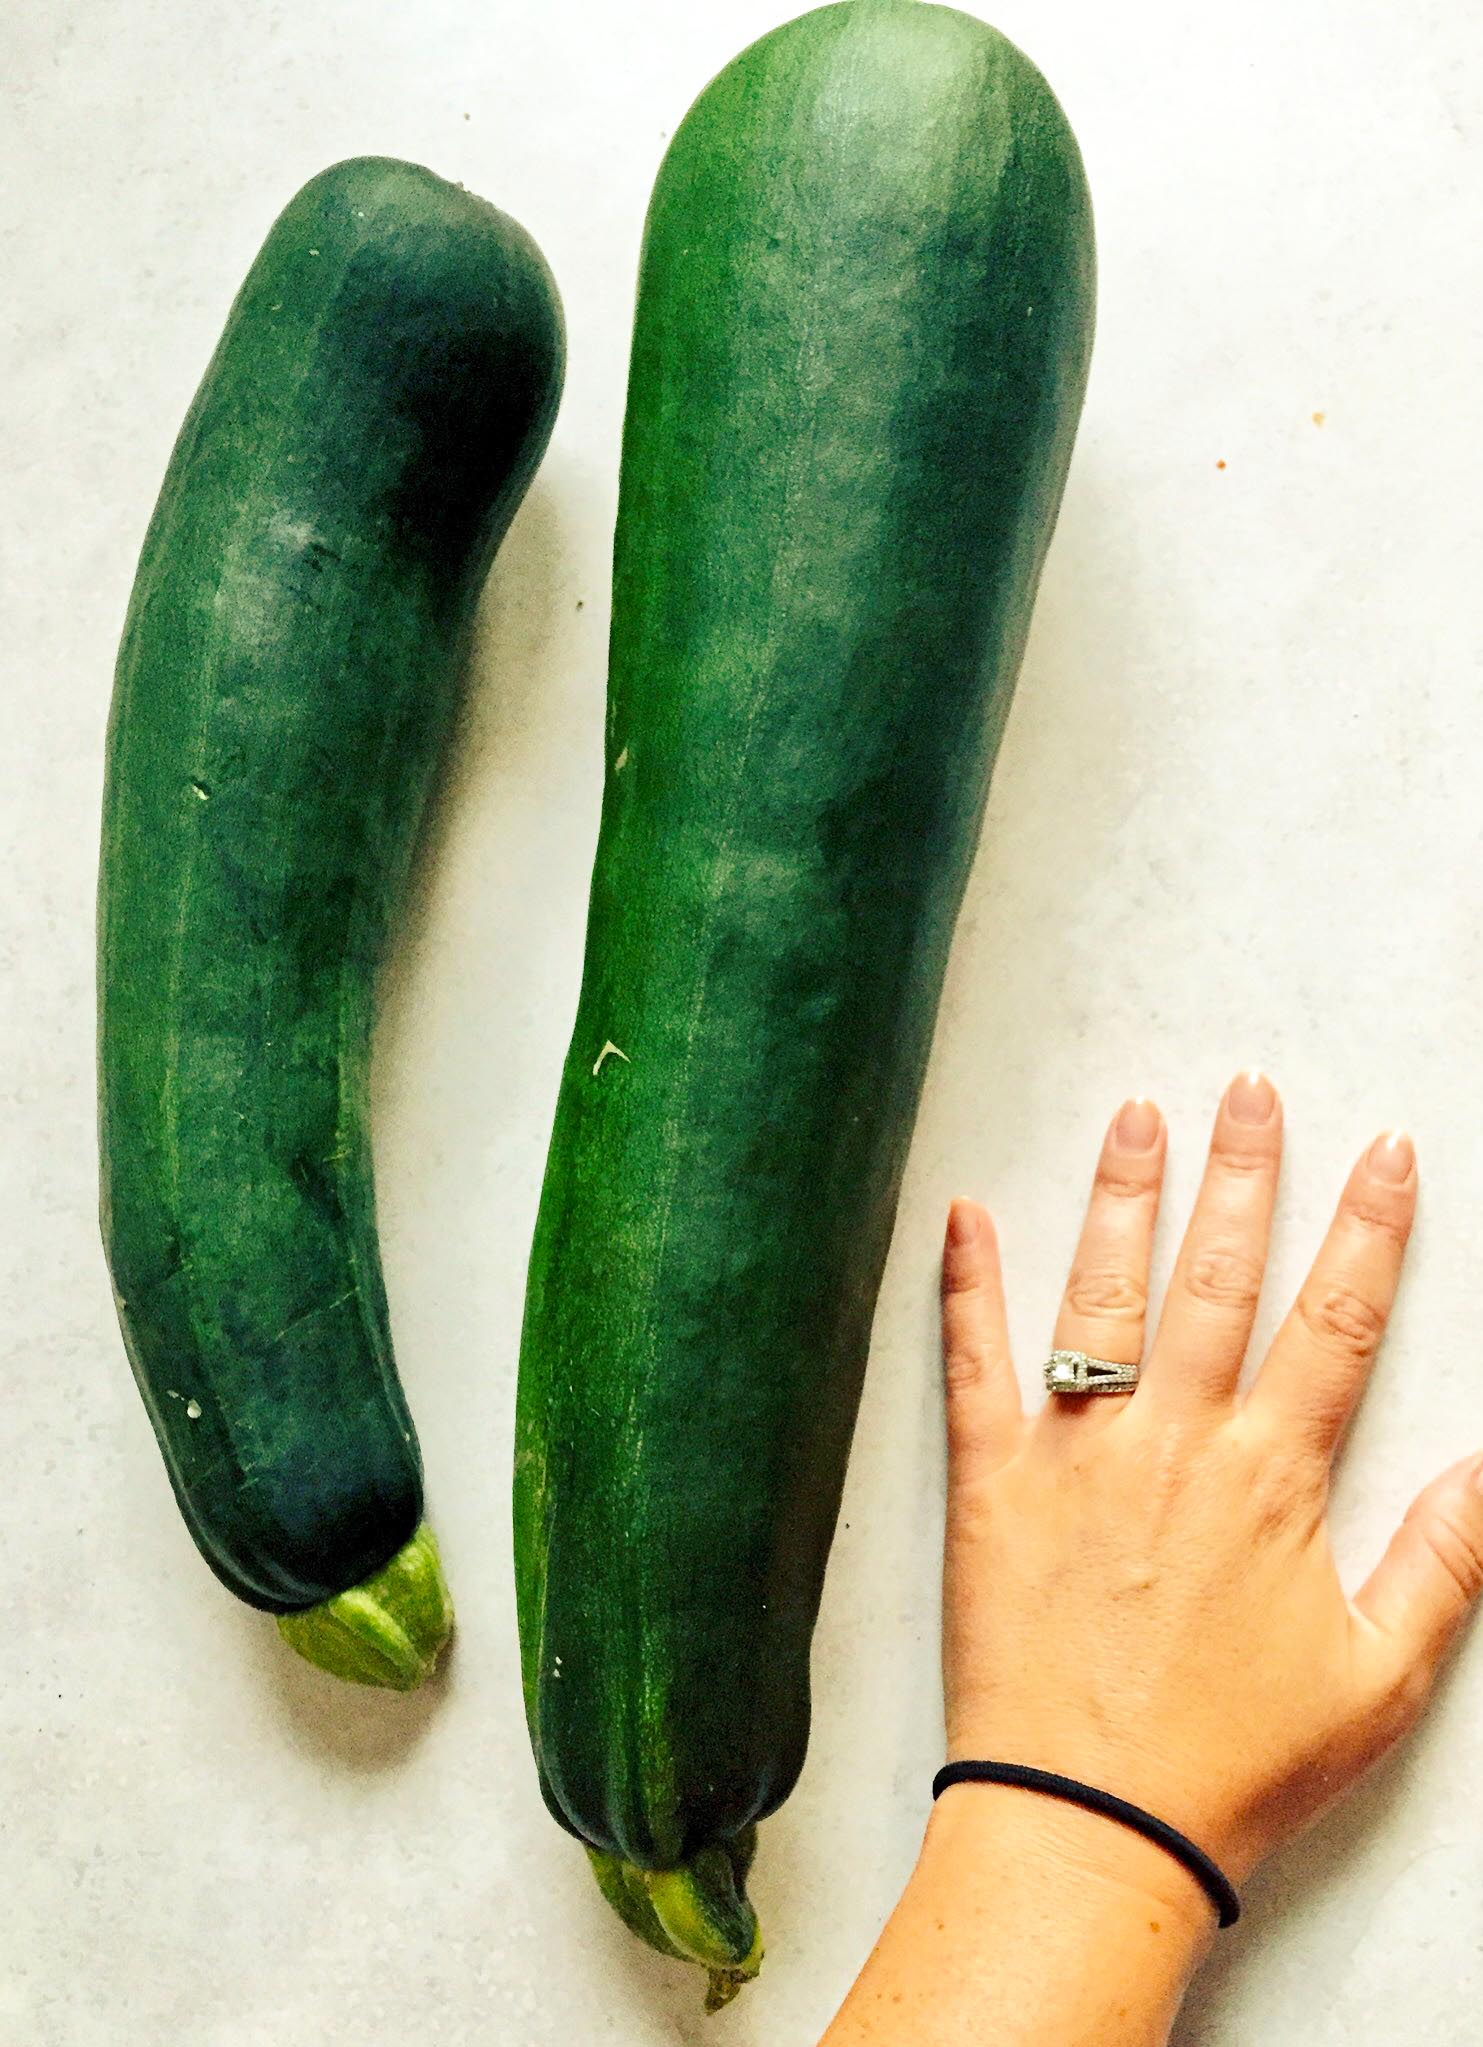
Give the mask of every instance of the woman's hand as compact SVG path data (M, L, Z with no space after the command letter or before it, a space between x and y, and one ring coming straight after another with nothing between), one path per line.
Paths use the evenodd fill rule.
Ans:
M1248 1393L1238 1389L1264 1267L1281 1147L1281 1108L1269 1081L1252 1073L1232 1083L1218 1113L1208 1167L1152 1344L1144 1345L1150 1256L1165 1155L1165 1127L1149 1103L1127 1103L1108 1133L1053 1345L1143 1369L1133 1395L1053 1398L1027 1417L1011 1365L997 1252L990 1218L972 1202L953 1205L944 1260L943 1320L950 1446L944 1644L949 1756L1033 1765L1090 1783L1147 1809L1195 1840L1235 1881L1348 1787L1419 1716L1443 1655L1483 1587L1483 1457L1472 1455L1426 1488L1358 1597L1344 1595L1325 1527L1331 1459L1372 1364L1393 1300L1417 1196L1413 1147L1399 1134L1376 1140L1353 1170L1319 1258ZM1179 1862L1130 1828L1029 1790L967 1783L947 1790L933 1809L917 1871L825 2042L836 2047L1158 2047L1216 1923L1209 1899Z
M1404 1135L1378 1139L1353 1168L1322 1251L1248 1392L1237 1391L1261 1285L1281 1150L1281 1104L1266 1078L1246 1074L1233 1083L1219 1109L1206 1173L1153 1339L1145 1351L1145 1303L1165 1153L1163 1120L1148 1102L1126 1104L1105 1140L1082 1237L1055 1330L1054 1346L1143 1367L1132 1396L1053 1397L1031 1418L1023 1413L1010 1360L995 1239L988 1215L968 1201L953 1205L944 1260L944 1328L950 1446L944 1633L949 1755L1028 1763L1087 1781L1146 1807L1196 1840L1236 1880L1349 1786L1419 1715L1444 1652L1483 1586L1483 1458L1474 1455L1435 1481L1415 1503L1381 1564L1352 1602L1342 1590L1325 1529L1330 1467L1392 1307L1417 1196L1414 1148Z

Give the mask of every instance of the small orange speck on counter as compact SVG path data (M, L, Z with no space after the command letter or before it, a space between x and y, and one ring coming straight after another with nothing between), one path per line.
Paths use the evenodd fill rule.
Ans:
M1224 459L1217 459L1216 468L1220 471L1226 470L1227 464Z
M1321 427L1325 424L1326 414L1322 411L1315 411L1311 416L1313 424L1317 427Z

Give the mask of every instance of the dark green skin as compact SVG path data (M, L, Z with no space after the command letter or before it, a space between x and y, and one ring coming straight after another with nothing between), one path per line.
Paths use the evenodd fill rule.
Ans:
M308 1608L359 1583L397 1552L421 1520L421 1462L393 1360L377 1243L366 1102L376 971L403 889L428 786L451 725L473 609L493 553L545 448L559 393L564 348L559 303L546 264L522 228L479 199L411 164L367 158L338 165L306 185L275 224L243 287L179 438L145 543L123 639L109 731L99 908L101 1217L125 1341L185 1518L208 1563L241 1599L278 1613Z
M971 17L911 0L850 0L796 20L748 49L707 88L670 145L647 220L632 362L616 545L605 791L578 1018L563 1079L531 1264L521 1362L515 1489L517 1570L528 1721L548 1803L584 1841L645 1868L674 1868L776 1808L799 1775L809 1720L809 1646L840 1497L876 1301L950 942L1082 405L1094 314L1090 205L1076 144L1044 80L1010 44Z

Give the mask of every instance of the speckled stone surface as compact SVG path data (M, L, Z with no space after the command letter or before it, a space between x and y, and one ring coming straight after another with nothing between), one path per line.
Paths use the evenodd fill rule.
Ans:
M818 2035L909 1867L940 1751L935 1581L942 1468L932 1331L935 1241L951 1194L979 1193L1000 1218L1024 1381L1034 1384L1102 1121L1127 1091L1155 1093L1173 1123L1172 1202L1187 1203L1215 1093L1238 1063L1265 1062L1286 1092L1290 1151L1264 1330L1295 1285L1353 1152L1383 1124L1406 1122L1420 1146L1424 1205L1401 1308L1337 1491L1337 1541L1357 1574L1428 1474L1483 1439L1475 1218L1483 1207L1483 633L1478 607L1483 18L1460 6L1254 0L1239 12L1006 0L991 15L1046 68L1080 133L1099 213L1101 322L1086 420L956 950L886 1290L816 1655L817 1721L802 1786L764 1833L754 1891L770 1937L765 1975L725 2016L704 2022L691 1975L636 1948L539 1805L519 1711L505 1481L524 1262L577 970L598 794L609 549L637 236L664 138L704 79L781 10L743 3L262 6L20 1L6 15L0 83L0 668L0 1340L8 1482L1 1491L0 2038L34 2047L341 2047L725 2040L752 2047ZM209 1578L178 1520L117 1339L94 1221L91 917L103 717L133 562L175 432L244 270L281 203L325 162L366 149L417 157L519 216L551 257L570 317L571 375L550 458L502 553L486 602L470 706L394 971L378 1060L380 1201L393 1323L462 1629L445 1677L412 1699L350 1693L297 1662ZM1461 2047L1475 2038L1483 1972L1483 1639L1456 1664L1425 1734L1340 1814L1260 1877L1188 2004L1177 2047L1339 2047L1360 2039Z

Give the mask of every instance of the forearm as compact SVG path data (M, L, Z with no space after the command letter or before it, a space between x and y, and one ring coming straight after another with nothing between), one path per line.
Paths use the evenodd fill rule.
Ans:
M948 1793L934 1811L916 1871L859 1980L821 2047L1163 2047L1189 1980L1214 1931L1214 1915L1200 1888L1163 1851L1116 1824L1032 1793L973 1785Z

